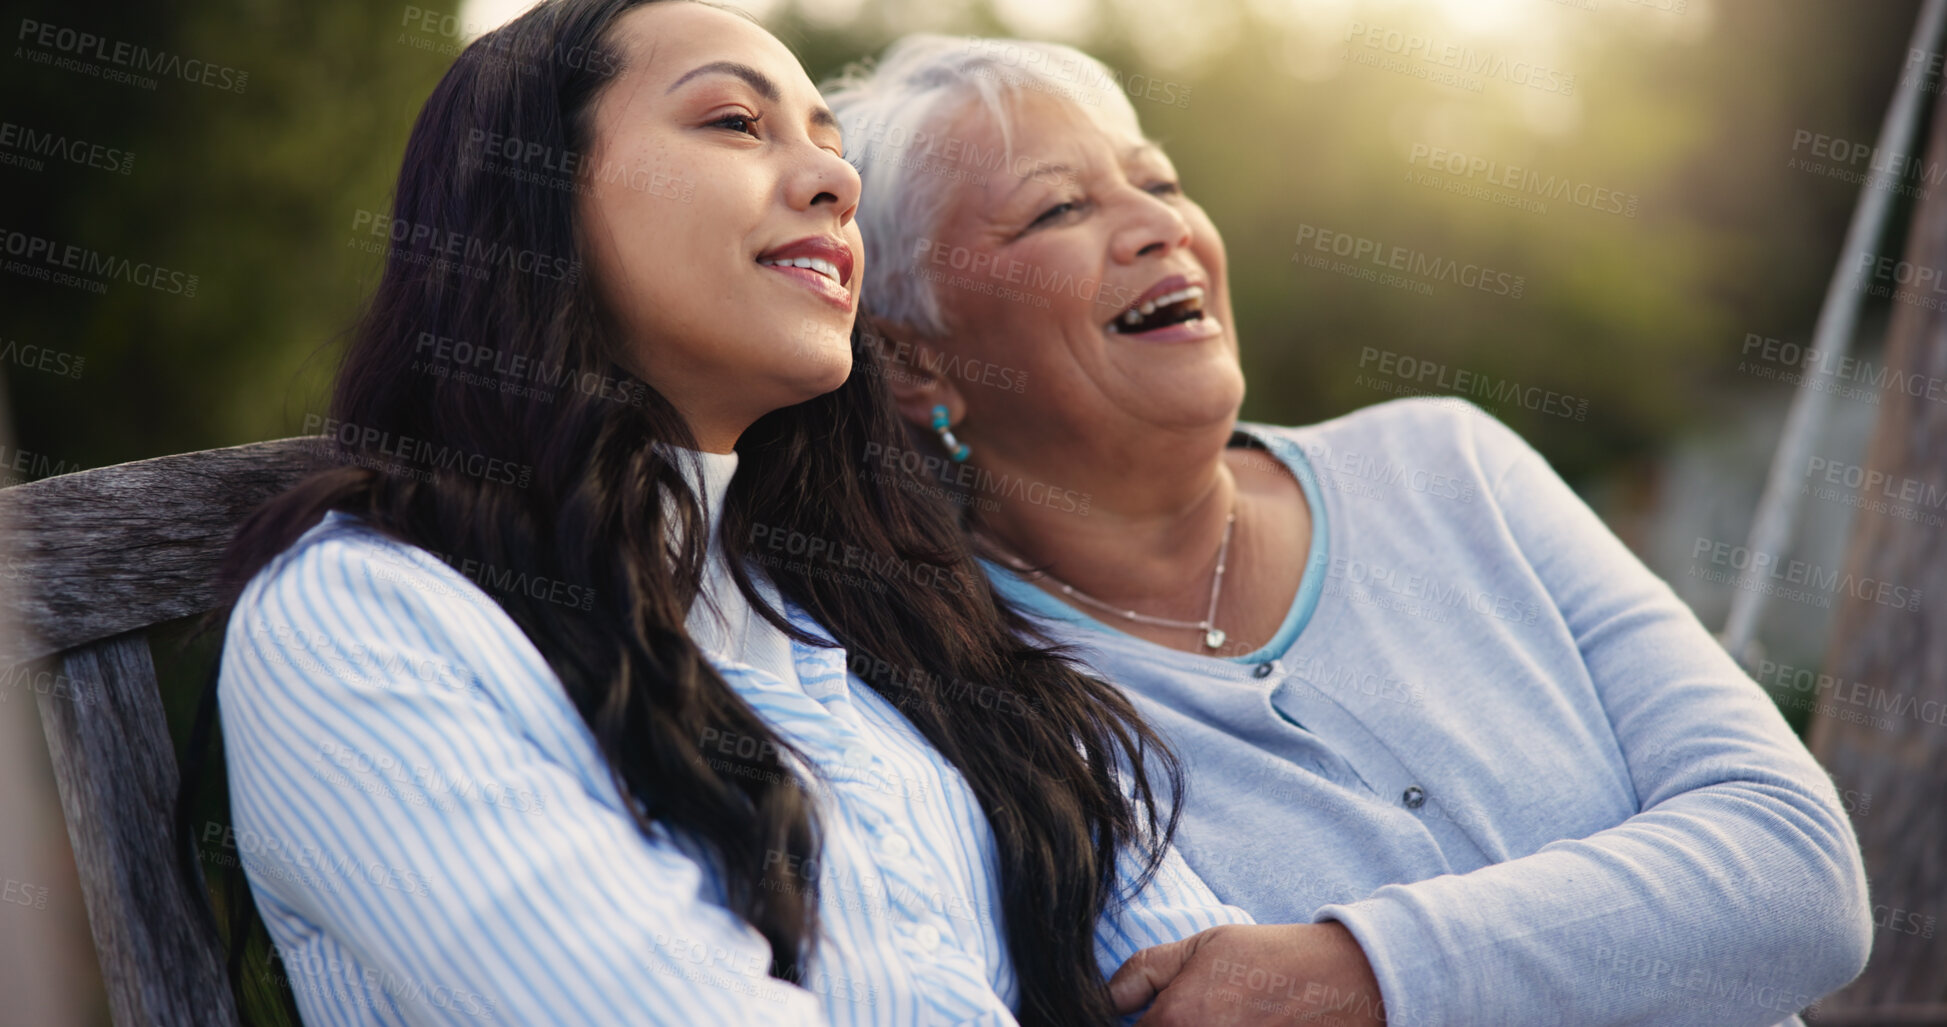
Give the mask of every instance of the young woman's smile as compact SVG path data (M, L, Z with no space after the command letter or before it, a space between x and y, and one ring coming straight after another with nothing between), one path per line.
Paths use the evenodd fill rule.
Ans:
M856 259L854 252L844 240L830 237L808 236L760 254L756 262L802 284L818 296L844 312L855 312L855 295L851 287Z

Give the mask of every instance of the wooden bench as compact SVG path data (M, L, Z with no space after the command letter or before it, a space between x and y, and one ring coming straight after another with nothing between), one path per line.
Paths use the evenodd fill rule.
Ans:
M311 465L317 439L295 438L132 462L0 489L0 530L6 531L10 589L0 592L15 630L0 652L0 665L15 673L23 662L51 658L66 683L39 695L39 709L114 1022L129 1025L233 1025L239 1021L224 970L224 950L203 911L209 899L184 884L171 837L179 775L146 632L160 624L206 613L217 606L216 569L234 528L254 508L299 480Z

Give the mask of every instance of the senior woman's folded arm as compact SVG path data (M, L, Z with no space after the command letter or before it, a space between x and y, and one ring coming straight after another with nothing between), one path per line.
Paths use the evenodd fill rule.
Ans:
M1588 667L1634 783L1640 812L1609 830L1548 844L1530 855L1462 874L1382 887L1363 900L1324 907L1318 917L1343 922L1360 942L1380 983L1391 1023L1774 1025L1857 975L1871 947L1871 923L1859 846L1832 784L1760 688L1742 672L1671 590L1638 560L1525 442L1494 419L1477 411L1467 418L1479 458L1492 471L1503 524L1556 604Z

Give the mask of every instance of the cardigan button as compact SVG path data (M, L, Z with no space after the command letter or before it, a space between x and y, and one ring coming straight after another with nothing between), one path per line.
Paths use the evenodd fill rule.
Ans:
M1417 809L1423 806L1426 800L1426 793L1420 786L1414 785L1405 789L1401 797L1402 802L1408 809Z
M1264 662L1256 665L1252 673L1254 677L1262 679L1271 675L1274 671L1275 662Z

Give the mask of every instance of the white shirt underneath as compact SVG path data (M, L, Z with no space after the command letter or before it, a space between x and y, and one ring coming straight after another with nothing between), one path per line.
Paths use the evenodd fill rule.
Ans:
M739 456L671 448L703 504L706 521L707 554L703 571L702 592L688 614L686 625L694 642L706 654L722 661L743 663L769 673L795 688L800 685L790 637L754 610L733 579L717 535L727 490L739 463ZM783 609L781 597L770 581L759 571L750 572L759 595L775 609Z

